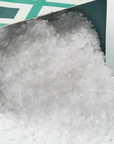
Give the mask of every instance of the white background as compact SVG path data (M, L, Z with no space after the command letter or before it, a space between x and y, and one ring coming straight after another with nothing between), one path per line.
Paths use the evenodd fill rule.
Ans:
M106 56L107 66L113 70L114 72L114 0L107 0L107 29L106 44Z

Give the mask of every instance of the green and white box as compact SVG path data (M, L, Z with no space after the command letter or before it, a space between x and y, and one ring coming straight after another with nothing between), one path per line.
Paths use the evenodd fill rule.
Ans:
M0 0L0 26L7 25L15 23L29 19L36 17L37 17L49 14L50 13L55 12L68 8L83 4L93 1L95 0Z

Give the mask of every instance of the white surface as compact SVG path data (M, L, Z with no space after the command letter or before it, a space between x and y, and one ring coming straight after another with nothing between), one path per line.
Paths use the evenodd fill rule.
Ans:
M114 27L114 0L107 0L107 28L106 43L106 58L107 66L113 70L114 72L114 29L113 31Z
M47 6L43 6L39 13L38 12L38 16L41 16L52 13L52 12L56 12L64 9L66 8L55 7Z
M46 21L31 21L26 25L22 24L19 28L13 27L9 27L9 31L5 28L0 28L0 104L0 143L3 144L114 144L114 78L108 68L104 65L103 54L100 50L98 37L95 31L91 27L89 23L81 14L79 15L75 13L68 13L68 15L63 14L62 16L58 15L55 19L59 19L54 22L49 23Z

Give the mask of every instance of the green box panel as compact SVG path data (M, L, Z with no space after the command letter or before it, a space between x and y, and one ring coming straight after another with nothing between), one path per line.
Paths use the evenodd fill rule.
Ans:
M0 7L0 18L3 18L14 19L14 18L16 15L19 9L17 8L10 8L4 7Z

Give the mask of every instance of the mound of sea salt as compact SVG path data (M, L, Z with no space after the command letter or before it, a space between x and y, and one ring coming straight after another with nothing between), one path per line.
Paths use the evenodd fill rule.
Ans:
M27 143L34 144L94 144L98 143L103 144L113 144L114 130L114 108L114 89L113 91L114 83L114 79L111 75L111 73L105 65L103 52L101 52L98 36L92 26L82 14L75 12L76 13L70 12L69 13L55 16L56 21L50 22L42 20L38 21L34 20L30 21L26 24L22 24L19 28L14 31L14 27L13 26L7 35L6 32L2 38L2 31L6 31L6 29L0 31L0 36L1 40L0 47L0 97L0 141L4 144L23 144Z

